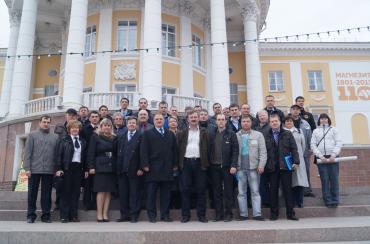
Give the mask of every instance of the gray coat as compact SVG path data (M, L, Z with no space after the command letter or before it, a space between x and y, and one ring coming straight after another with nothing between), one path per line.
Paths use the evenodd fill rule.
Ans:
M310 149L312 133L311 128L309 124L306 120L302 119L301 118L300 127L300 128L303 133L305 140L305 146L303 149L304 156L305 158L310 157L311 153L310 154Z
M24 156L24 169L27 171L31 171L31 174L54 174L56 166L56 161L55 159L58 142L58 135L51 132L47 133L43 132L42 130L38 129L38 130L31 132L28 137L26 142Z
M266 164L267 156L267 152L264 137L262 133L254 130L251 130L249 137L249 151L250 169L257 169L255 168L260 167L264 168ZM239 151L238 164L240 168L241 163L242 141L242 131L240 131L236 133L239 145Z

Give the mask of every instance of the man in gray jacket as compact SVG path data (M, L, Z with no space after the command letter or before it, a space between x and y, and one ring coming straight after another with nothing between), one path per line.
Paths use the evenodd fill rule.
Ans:
M36 212L36 204L39 185L41 180L41 204L42 212L41 221L43 222L50 223L51 196L53 177L55 170L55 158L58 141L58 136L55 134L50 132L50 128L51 118L48 116L41 116L39 124L39 129L30 133L26 141L24 157L24 167L26 174L29 178L28 183L28 198L27 221L29 223L33 223L37 217Z
M241 125L242 129L236 134L238 139L239 147L238 170L237 176L238 182L238 200L240 212L240 216L238 220L242 221L248 219L247 194L248 185L251 191L253 214L253 219L256 220L263 221L264 219L261 214L261 198L259 192L259 177L264 172L264 168L266 163L267 155L266 147L264 137L262 133L251 129L252 125L252 121L250 116L243 116L241 120Z

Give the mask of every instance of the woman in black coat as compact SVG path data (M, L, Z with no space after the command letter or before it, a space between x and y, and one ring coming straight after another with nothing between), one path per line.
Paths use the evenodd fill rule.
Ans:
M86 170L85 161L86 141L78 136L82 126L80 122L76 120L68 121L67 127L68 135L61 139L58 146L57 163L57 176L65 176L62 183L60 209L60 219L62 223L73 222L79 222L78 215L78 203L83 172Z
M108 211L111 198L111 193L116 191L115 165L116 163L116 149L115 145L116 141L116 137L113 133L113 126L111 120L105 118L100 123L97 133L92 136L89 145L88 155L89 169L89 173L95 175L94 180L94 191L97 192L97 222L109 222Z

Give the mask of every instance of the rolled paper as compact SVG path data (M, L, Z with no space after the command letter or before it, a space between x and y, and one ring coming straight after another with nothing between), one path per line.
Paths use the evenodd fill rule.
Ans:
M358 159L358 156L349 156L345 157L339 157L335 158L335 161L333 162L342 162L349 161L353 161ZM321 159L317 159L317 163L321 163ZM331 163L329 162L324 162L327 163Z

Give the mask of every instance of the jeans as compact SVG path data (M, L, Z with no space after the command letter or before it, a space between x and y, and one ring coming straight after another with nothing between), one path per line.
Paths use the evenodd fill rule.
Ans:
M339 202L339 163L320 163L322 164L318 164L318 166L322 187L322 193L324 201L326 205L334 204L338 204Z
M248 184L250 189L251 193L253 213L253 217L261 216L261 197L259 191L259 183L260 177L257 172L256 170L241 170L243 171L238 171L238 193L239 191L238 197L238 201L240 212L240 216L248 217L247 194Z

